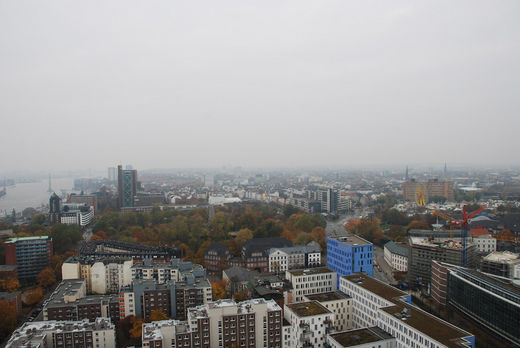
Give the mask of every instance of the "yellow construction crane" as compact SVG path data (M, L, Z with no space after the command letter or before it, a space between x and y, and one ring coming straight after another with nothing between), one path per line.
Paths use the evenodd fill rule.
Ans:
M437 210L433 210L432 213L437 216L447 221L450 225L450 238L453 239L454 235L454 228L456 224L456 220L450 216Z

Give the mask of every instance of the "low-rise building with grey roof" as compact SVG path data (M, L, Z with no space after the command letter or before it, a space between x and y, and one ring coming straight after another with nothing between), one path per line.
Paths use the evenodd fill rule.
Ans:
M408 247L400 245L392 241L390 241L384 245L384 258L388 265L394 270L402 272L407 272L408 268Z

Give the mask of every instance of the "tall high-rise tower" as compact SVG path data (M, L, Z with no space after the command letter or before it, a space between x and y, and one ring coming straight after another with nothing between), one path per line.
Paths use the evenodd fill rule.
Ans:
M137 188L137 171L132 169L131 170L127 169L123 170L121 165L118 165L118 200L119 208L130 207L134 207L134 197L136 196Z
M446 178L447 180L447 165L445 161L443 176L445 180Z
M409 175L408 166L406 166L405 179L406 183L409 179Z

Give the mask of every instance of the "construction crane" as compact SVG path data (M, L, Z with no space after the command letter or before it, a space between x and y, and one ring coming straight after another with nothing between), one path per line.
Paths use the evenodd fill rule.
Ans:
M432 213L437 216L447 221L450 225L450 238L453 239L454 235L454 228L456 220L451 217L448 215L441 212L437 210L433 210Z
M448 215L436 210L432 211L432 213L444 219L449 222L452 227L457 226L462 226L462 261L461 263L463 267L466 267L467 262L466 245L466 241L468 233L469 225L469 220L480 213L486 209L486 205L481 207L471 213L467 214L466 211L466 205L464 205L462 210L463 212L462 220L457 220L453 218ZM450 231L451 231L450 235L453 239L453 230L451 227Z

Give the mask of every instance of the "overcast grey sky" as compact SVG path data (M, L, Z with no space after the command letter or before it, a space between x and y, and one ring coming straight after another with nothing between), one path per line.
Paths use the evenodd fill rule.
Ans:
M213 167L228 164L247 167L272 166L338 166L403 163L428 163L519 164L520 98L520 1L510 1L220 1L42 1L0 0L0 170L102 168L128 162L137 168Z

